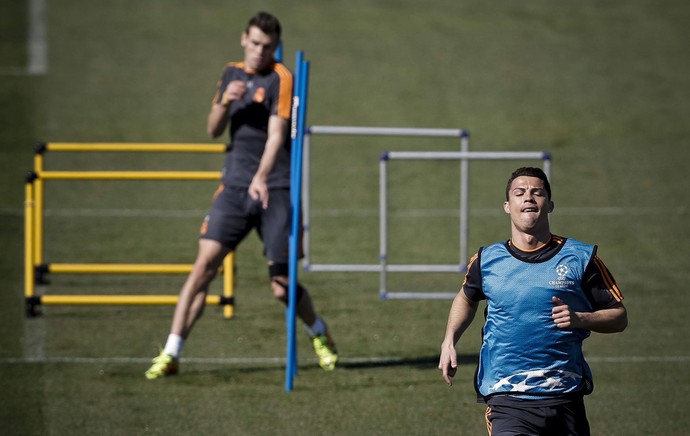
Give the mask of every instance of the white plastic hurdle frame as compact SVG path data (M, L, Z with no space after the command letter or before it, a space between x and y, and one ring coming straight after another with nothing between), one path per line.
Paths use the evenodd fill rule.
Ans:
M384 152L380 159L380 264L377 269L380 273L380 285L379 294L381 299L453 299L458 292L387 292L387 272L465 272L467 263L467 243L469 235L469 220L467 170L469 160L512 160L535 159L543 161L543 169L550 181L551 165L551 154L547 152L472 152L468 151L454 152ZM388 265L388 251L387 164L389 160L460 160L462 169L460 192L460 252L459 265L442 265L402 264Z
M310 176L310 151L311 135L341 135L364 136L398 136L423 137L458 138L460 143L460 151L469 152L469 131L462 129L416 128L359 127L347 126L310 126L304 134L303 157L304 161L303 174L303 191L302 195L303 221L303 246L304 252L303 267L305 271L332 272L382 272L383 264L311 264L311 232L310 215L311 211L310 198L311 181ZM468 186L468 160L461 160L460 167L461 186ZM467 207L466 201L467 195L461 193L461 209ZM468 229L467 217L461 217L461 229ZM461 248L467 244L462 241L463 235L462 230L460 244Z
M324 272L380 272L380 284L379 295L381 299L444 299L453 298L457 293L437 292L387 292L387 272L465 272L468 258L467 244L469 233L469 160L511 160L534 159L542 160L544 172L551 180L551 154L547 152L469 152L469 131L461 129L403 128L336 126L312 126L304 133L303 156L305 164L303 168L302 204L303 212L303 244L304 254L303 267L305 271ZM378 136L456 137L460 139L461 152L384 152L380 160L380 243L379 264L312 264L310 256L311 232L310 215L311 211L310 196L310 144L312 134L333 135ZM436 265L420 264L392 265L388 264L387 241L388 237L387 214L387 161L392 159L403 160L460 160L460 200L459 265Z

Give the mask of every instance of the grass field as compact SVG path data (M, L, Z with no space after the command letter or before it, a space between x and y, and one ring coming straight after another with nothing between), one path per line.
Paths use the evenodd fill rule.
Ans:
M187 343L180 377L148 383L142 375L168 333L171 306L44 306L41 318L25 318L23 291L23 177L33 166L33 147L38 141L205 142L205 118L223 63L240 58L239 36L247 18L261 8L274 12L283 21L286 63L292 68L295 50L303 50L311 64L309 125L468 128L473 150L546 151L553 153L554 232L600 245L599 253L619 281L629 312L630 326L622 335L593 335L584 346L595 376L596 392L586 399L593 435L683 435L690 429L687 401L690 391L690 328L685 319L690 278L688 167L690 60L688 56L690 5L681 1L438 1L425 5L413 0L326 2L316 0L243 2L161 0L101 2L45 0L47 69L41 74L24 74L33 57L26 50L32 36L27 2L4 2L0 8L0 306L0 433L10 435L112 434L355 435L484 434L483 407L475 403L471 380L479 344L479 318L460 344L462 366L452 389L445 385L435 367L450 300L379 301L377 273L299 273L332 330L344 362L328 374L317 368L306 337L299 337L299 372L293 393L284 392L285 324L282 307L271 298L257 238L251 236L237 252L237 316L224 321L219 307L210 307ZM211 182L54 182L46 186L45 259L49 262L192 262L197 230L216 184ZM457 150L457 141L439 139L320 137L313 140L313 261L327 263L376 263L378 258L378 157L383 150ZM391 263L451 263L457 260L457 165L453 163L395 163L390 163ZM503 187L510 171L524 162L478 163L471 164L470 249L508 238L508 222L500 211ZM67 153L47 155L47 169L221 169L221 156L143 155L135 157ZM41 293L176 293L184 277L51 275ZM461 275L390 273L390 289L456 292Z

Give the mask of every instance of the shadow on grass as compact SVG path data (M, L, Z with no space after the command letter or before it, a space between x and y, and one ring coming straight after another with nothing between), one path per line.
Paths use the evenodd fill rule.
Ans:
M263 374L269 377L276 374L282 374L285 370L284 364L250 365L244 366L238 365L226 366L220 365L209 368L209 366L192 364L184 367L181 374L187 376L190 383L199 383L199 379L205 378L228 381L236 378L253 374ZM372 369L399 368L412 368L424 370L432 370L437 368L438 362L437 354L417 357L401 358L365 358L349 359L345 357L338 363L336 371L352 371ZM323 371L315 361L313 362L304 362L298 365L298 372L302 374ZM463 365L476 365L478 358L478 354L458 355L458 364Z
M439 355L424 356L407 358L375 359L349 361L345 359L338 364L338 368L343 369L361 369L374 368L397 367L414 367L422 369L431 368L437 368L439 360ZM478 354L470 355L458 355L458 364L476 364L478 360Z

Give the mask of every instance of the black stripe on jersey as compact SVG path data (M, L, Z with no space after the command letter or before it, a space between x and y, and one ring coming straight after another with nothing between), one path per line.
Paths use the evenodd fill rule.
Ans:
M622 294L616 283L607 267L604 264L596 255L593 259L596 266L600 272L606 287L614 298L619 302L623 300Z

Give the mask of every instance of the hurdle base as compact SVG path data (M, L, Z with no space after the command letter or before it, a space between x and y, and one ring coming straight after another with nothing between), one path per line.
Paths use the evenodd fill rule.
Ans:
M47 285L51 282L46 278L49 271L48 265L44 264L39 265L34 265L34 283L37 285Z
M40 297L34 296L30 297L25 297L25 312L27 318L34 318L38 317L42 315L42 311L40 309L40 303L41 305Z

